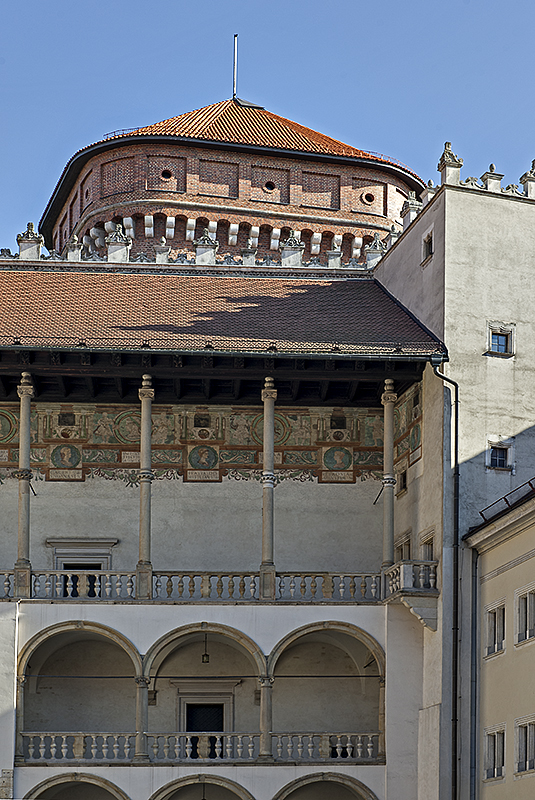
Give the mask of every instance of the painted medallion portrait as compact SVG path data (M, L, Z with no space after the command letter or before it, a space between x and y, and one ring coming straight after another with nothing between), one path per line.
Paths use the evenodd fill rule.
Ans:
M205 470L214 468L217 464L218 460L218 453L214 448L207 445L199 445L190 451L188 459L190 464L194 469Z
M347 448L339 447L332 447L327 450L324 455L324 462L326 467L330 470L346 470L350 468L352 464L352 454Z
M52 450L51 457L51 461L54 467L64 469L72 469L77 467L81 459L81 454L79 450L72 445L64 444L56 447Z

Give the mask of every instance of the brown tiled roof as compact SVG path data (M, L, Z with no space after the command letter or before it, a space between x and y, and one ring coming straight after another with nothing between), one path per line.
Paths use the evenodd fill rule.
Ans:
M143 136L173 136L205 141L257 146L284 150L336 156L364 158L400 166L413 175L415 175L408 167L395 159L376 153L372 153L355 148L295 122L277 115L260 106L233 99L228 99L171 118L158 123L127 132L117 132L116 138Z
M274 346L279 354L329 354L333 352L352 354L425 356L443 352L445 348L373 279L338 280L197 276L170 274L99 273L80 271L27 271L0 272L0 291L3 312L0 324L0 347L7 348L18 342L24 347L68 348L77 346L82 340L90 348L137 350L145 346L159 350L198 351L210 346L220 352L264 353Z

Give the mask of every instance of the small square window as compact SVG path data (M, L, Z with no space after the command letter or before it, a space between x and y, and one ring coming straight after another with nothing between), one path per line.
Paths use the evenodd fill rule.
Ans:
M485 464L487 469L508 471L514 475L515 473L514 448L515 441L514 437L506 437L497 435L488 437L486 454L485 455Z
M511 353L510 342L510 334L502 333L494 333L494 331L491 335L491 352L496 353Z
M430 257L433 253L433 237L431 232L423 241L423 261Z

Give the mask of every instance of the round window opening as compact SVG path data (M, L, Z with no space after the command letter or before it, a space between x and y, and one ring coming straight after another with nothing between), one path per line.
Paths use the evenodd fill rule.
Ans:
M373 194L368 192L363 195L362 199L368 204L374 203L375 197Z
M265 190L270 192L274 191L276 187L274 183L270 181L267 181L264 186L264 188Z
M167 180L171 178L172 176L172 175L171 171L167 170L163 170L161 174L161 176L162 178Z

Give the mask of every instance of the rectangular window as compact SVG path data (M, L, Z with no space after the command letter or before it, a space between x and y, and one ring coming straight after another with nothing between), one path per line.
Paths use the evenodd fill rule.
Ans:
M512 356L515 352L515 343L516 327L515 323L505 323L498 321L487 321L487 346L486 355L508 357Z
M434 541L432 536L422 542L421 548L422 552L422 559L426 561L434 561Z
M493 332L491 336L491 352L498 353L510 353L510 334L496 333Z
M423 241L423 261L430 257L433 253L433 237L431 232Z
M503 447L493 446L492 445L490 455L490 466L493 468L497 468L506 469L508 466L508 449Z
M485 735L485 778L488 779L503 777L505 773L505 729L487 731Z
M535 637L535 590L524 593L518 596L517 603L517 642L521 642Z
M486 656L504 651L505 639L505 605L500 605L488 610L487 611L487 639L485 651Z
M535 769L535 720L517 722L517 762L516 766L517 772L523 772Z
M395 550L395 562L406 560L410 560L411 556L411 545L410 538L406 538L406 539L398 543Z

